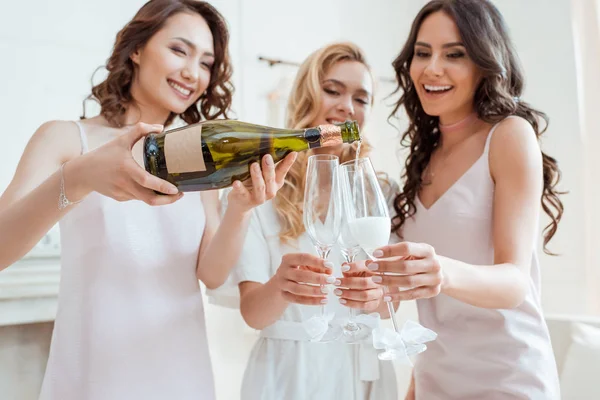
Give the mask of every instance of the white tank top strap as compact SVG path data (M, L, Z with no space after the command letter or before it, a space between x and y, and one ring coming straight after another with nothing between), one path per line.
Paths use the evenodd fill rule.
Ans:
M87 136L84 129L82 125L79 121L73 121L77 126L79 130L81 146L81 154L84 154L88 152L88 143Z
M517 117L511 115L498 122L494 125L493 125L488 134L485 145L484 150L484 154L488 155L492 136L497 127L505 120L512 117Z
M484 154L488 155L489 153L489 149L492 136L495 130L501 122L501 121L493 125L488 134L486 140L484 150Z

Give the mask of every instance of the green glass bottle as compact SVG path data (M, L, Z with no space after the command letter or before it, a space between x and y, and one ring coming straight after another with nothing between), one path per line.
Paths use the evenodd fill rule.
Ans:
M211 120L155 134L149 134L144 141L144 160L145 168L148 172L177 186L180 191L198 191L218 189L228 187L236 180L244 181L250 177L249 167L254 162L259 162L265 154L270 154L276 163L293 151L298 152L320 147L332 146L361 140L359 129L356 121L347 121L343 123L322 125L312 128L298 130L280 129L231 120Z

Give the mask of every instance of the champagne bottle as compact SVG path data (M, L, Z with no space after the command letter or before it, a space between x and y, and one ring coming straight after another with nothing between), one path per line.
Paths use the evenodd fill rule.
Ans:
M347 121L343 123L321 125L316 127L298 130L280 129L231 120L212 120L190 125L156 134L149 134L144 141L144 159L145 169L150 173L174 184L181 191L199 191L217 189L228 187L236 180L244 181L250 177L249 167L254 162L259 162L265 154L270 154L276 163L293 151L298 152L319 147L339 145L361 140L360 134L356 121Z

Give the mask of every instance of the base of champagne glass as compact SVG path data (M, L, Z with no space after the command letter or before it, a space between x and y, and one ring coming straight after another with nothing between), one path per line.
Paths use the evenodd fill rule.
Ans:
M341 339L344 343L351 344L357 344L361 343L364 339L368 338L371 332L371 328L366 325L359 323L352 323L347 322L342 328L343 335Z
M327 343L339 341L343 334L342 329L341 327L337 325L332 325L332 323L328 324L328 329L327 331L320 340L316 341L318 343Z
M405 357L405 354L398 351L394 349L387 349L383 352L378 354L378 356L379 360L390 361L395 360L401 357Z

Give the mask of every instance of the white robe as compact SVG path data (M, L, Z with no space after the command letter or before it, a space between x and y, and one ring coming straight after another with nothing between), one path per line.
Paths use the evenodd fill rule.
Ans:
M329 343L318 343L305 340L293 340L293 337L303 336L301 323L320 312L320 307L290 304L278 321L263 330L251 353L243 379L241 400L329 400L333 399L390 400L398 398L394 368L390 362L379 361L370 341L366 340L364 345L352 345L339 342ZM239 294L237 286L240 282L248 281L266 283L277 271L284 254L301 252L315 254L315 249L306 233L297 240L297 247L282 244L279 239L280 225L272 201L254 209L240 260L224 286L208 293L212 302L233 307L239 306ZM346 318L349 314L349 308L343 306L331 290L325 313L335 313L335 318ZM338 248L334 246L328 258L334 265L334 276L341 276L341 266L343 259Z

